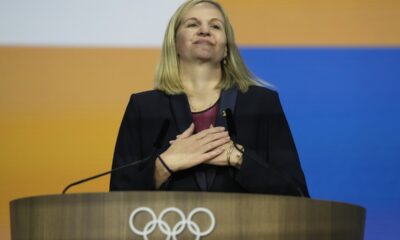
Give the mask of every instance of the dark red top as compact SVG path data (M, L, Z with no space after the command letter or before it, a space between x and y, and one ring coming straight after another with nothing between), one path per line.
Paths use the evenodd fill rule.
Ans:
M199 112L192 112L192 116L195 127L195 132L197 133L205 129L209 128L211 124L215 126L215 123L219 108L218 104L219 100L214 104L214 105L207 109Z

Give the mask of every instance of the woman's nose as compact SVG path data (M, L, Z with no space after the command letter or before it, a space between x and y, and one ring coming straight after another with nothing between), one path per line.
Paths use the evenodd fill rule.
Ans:
M210 31L209 26L201 25L199 29L199 35L205 36L210 34Z

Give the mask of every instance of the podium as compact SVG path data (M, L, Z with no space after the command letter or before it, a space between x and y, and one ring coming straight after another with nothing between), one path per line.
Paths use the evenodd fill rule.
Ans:
M362 240L364 235L365 216L366 212L364 208L344 203L314 200L305 198L258 194L191 192L136 191L128 192L93 193L40 196L31 197L13 200L10 204L11 222L11 240L28 239L52 240L66 239L70 240L79 239L170 239L215 239L222 240L226 239L289 240Z

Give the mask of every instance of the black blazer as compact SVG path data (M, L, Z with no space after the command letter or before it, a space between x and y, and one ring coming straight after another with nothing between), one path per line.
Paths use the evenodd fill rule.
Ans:
M232 108L237 135L235 142L244 146L245 151L241 168L238 170L231 167L223 167L204 164L185 170L174 173L161 187L162 190L191 191L243 192L309 196L304 175L300 164L295 146L288 124L281 106L277 92L263 87L253 86L244 94L234 88L222 92L219 104L219 111L216 122L217 126L227 126L221 112L227 108ZM116 145L112 167L113 169L144 158L154 153L158 154L164 152L168 147L171 140L188 128L192 122L192 118L188 101L186 95L169 95L157 90L153 90L132 95L122 121ZM110 190L155 190L154 172L156 155L147 161L132 167L111 174ZM162 141L161 148L155 150L154 143L159 136L162 124L165 120L169 120L170 124Z

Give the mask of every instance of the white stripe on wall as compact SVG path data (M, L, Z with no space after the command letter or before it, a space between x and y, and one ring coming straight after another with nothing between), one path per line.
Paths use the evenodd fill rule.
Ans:
M90 46L131 47L157 47L161 45L166 26L173 13L184 0L34 0L0 0L0 45L34 45L57 46Z

